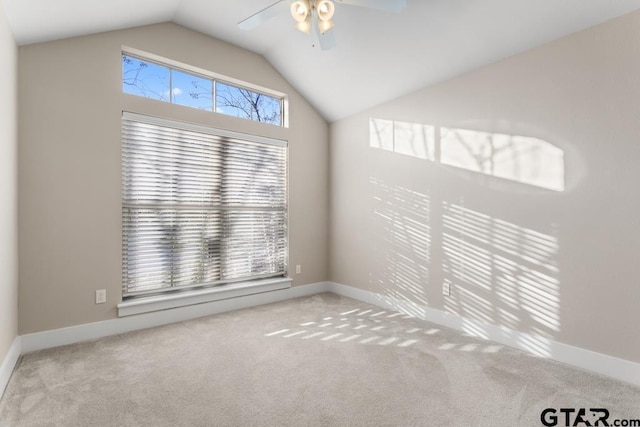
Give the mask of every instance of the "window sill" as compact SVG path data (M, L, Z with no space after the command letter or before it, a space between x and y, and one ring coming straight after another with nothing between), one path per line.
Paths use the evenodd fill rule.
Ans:
M177 293L147 297L143 297L125 301L117 305L119 317L127 316L163 310L239 297L254 294L290 288L292 279L286 277L234 283L217 287L195 290L191 290Z

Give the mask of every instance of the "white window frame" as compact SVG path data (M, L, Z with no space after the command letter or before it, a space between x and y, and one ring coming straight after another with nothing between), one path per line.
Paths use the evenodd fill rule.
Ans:
M289 218L287 214L286 237L287 245L286 260L287 272L284 277L274 277L257 280L250 280L238 281L220 286L178 289L167 292L128 298L117 305L119 318L120 317L208 302L291 288L292 279L288 277L289 254L288 250L289 244ZM127 120L203 133L207 133L230 138L281 146L288 146L288 141L273 138L217 129L207 126L156 117L123 111L122 120Z
M196 75L197 76L213 80L213 113L231 117L235 116L217 112L215 102L215 91L216 81L261 94L281 100L281 118L279 127L289 128L289 106L288 97L286 93L278 91L217 73L157 55L127 46L121 46L121 55L131 56L137 59L150 62L161 66ZM241 118L240 119L253 121L255 120ZM254 121L258 124L263 122ZM173 104L172 101L167 103Z

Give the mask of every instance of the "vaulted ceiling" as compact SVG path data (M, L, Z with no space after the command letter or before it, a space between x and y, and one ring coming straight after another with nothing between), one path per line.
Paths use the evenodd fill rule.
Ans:
M291 17L286 12L248 32L237 27L239 21L271 4L272 0L3 0L17 44L27 44L154 23L171 21L261 54L311 102L327 120L333 121L402 95L518 53L640 8L639 0L407 0L407 7L398 14L340 4L336 5L334 33L338 46L327 52L313 46L313 38L294 29Z

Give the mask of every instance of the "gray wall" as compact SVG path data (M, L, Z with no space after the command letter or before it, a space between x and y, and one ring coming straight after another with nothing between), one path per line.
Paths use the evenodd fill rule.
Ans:
M532 350L545 354L545 338L639 362L640 287L637 280L640 255L640 68L640 13L633 13L427 89L421 90L331 125L330 172L331 216L330 277L333 281L407 300L451 313L534 334L529 345ZM442 297L443 282L452 285L451 297ZM370 132L370 117L375 125Z
M210 125L219 128L285 139L290 142L290 265L302 264L302 274L294 276L294 286L326 280L328 259L328 124L261 56L172 24L158 25L19 47L19 192L20 238L19 329L22 334L87 323L116 317L116 306L121 300L121 191L120 136L121 114L123 110ZM123 45L289 94L290 128L282 128L122 94L121 81L121 49ZM94 305L94 290L107 288L108 304Z
M17 246L17 157L16 112L17 108L16 87L17 50L6 19L2 1L0 1L0 73L3 77L3 89L0 98L0 364L4 359L17 334L18 317L17 308L18 289Z

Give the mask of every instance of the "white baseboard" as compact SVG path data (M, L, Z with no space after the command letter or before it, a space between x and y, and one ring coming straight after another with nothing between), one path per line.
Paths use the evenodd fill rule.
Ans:
M408 314L420 319L458 330L473 336L493 341L537 355L561 362L635 385L640 387L640 364L611 356L580 348L504 327L500 327L476 320L465 318L439 310L333 282L329 282L326 290L330 292L384 308Z
M318 283L299 286L240 297L159 311L69 327L29 334L21 336L21 349L23 353L61 346L127 332L159 326L206 316L280 301L319 293L328 291L329 282L320 282Z
M21 337L19 336L14 339L14 340L7 354L4 359L0 365L0 400L3 395L7 385L10 379L15 366L21 354Z

